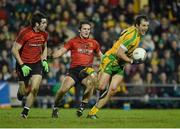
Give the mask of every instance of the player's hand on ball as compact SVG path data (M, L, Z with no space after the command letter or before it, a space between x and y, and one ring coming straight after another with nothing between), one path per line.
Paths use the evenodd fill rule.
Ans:
M143 62L143 60L141 59L136 59L138 60L134 59L133 59L131 63L132 64L142 64Z

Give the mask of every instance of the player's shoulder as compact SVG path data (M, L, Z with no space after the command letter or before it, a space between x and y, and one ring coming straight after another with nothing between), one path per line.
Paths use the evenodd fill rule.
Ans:
M69 40L69 42L74 41L80 40L81 39L77 36L75 37L73 37L73 38Z
M66 44L76 45L79 41L79 38L78 37L74 37L72 38L65 43Z
M40 33L46 37L48 36L48 32L47 31L43 31Z
M98 43L99 44L97 40L93 38L89 38L88 40L94 43Z
M42 31L42 33L48 35L48 32L46 31Z
M130 26L132 27L129 27L121 32L121 37L124 36L129 36L134 35L134 33L138 32L135 30L137 30L135 26Z
M32 27L31 26L27 26L22 28L21 29L19 33L27 33L32 31Z
M24 38L29 37L27 36L31 35L32 29L30 26L26 26L26 27L21 28L19 32L18 33L18 37L21 37L21 39Z
M127 34L131 34L136 32L136 30L137 30L135 26L130 26L132 27L127 28Z

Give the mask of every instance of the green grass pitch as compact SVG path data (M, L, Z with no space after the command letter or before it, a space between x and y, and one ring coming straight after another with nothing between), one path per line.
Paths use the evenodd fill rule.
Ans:
M59 116L59 118L55 119L56 118L51 118L51 109L47 109L33 108L31 109L29 114L28 119L23 119L20 117L20 113L22 109L23 108L13 108L9 109L0 109L0 128L39 128L78 128L153 128L176 128L180 127L180 110L176 109L167 109L163 110L157 109L144 110L138 109L140 110L135 110L133 109L128 111L117 109L103 109L98 112L99 119L95 120L85 118L89 110L85 110L84 114L82 117L78 118L75 113L76 113L76 109L60 109Z

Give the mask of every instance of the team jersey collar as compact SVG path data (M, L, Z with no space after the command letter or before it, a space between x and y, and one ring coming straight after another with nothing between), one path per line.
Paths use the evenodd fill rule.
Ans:
M136 33L137 31L137 37L143 38L142 37L144 36L139 33L137 28L133 25L133 28L134 26Z
M81 39L85 39L85 40L90 38L88 37L89 38L84 38L79 35L78 37Z

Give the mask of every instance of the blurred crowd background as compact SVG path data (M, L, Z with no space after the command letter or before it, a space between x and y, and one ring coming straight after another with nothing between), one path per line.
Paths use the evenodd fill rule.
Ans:
M140 65L133 65L127 64L125 71L125 76L124 83L119 88L119 96L125 95L126 96L143 96L147 99L152 97L156 98L161 97L180 97L180 89L178 86L180 83L180 31L180 0L1 0L0 5L0 80L3 81L17 83L17 75L15 71L15 60L12 56L11 52L11 48L19 30L29 24L29 20L33 12L38 10L44 13L48 16L48 23L47 32L49 33L48 44L48 49L55 50L62 46L68 40L78 35L78 23L83 20L88 20L92 23L93 27L91 36L97 40L100 43L103 53L110 48L119 37L121 31L133 24L136 15L141 14L148 16L150 23L148 34L144 36L142 42L140 43L141 47L145 48L148 54L147 58L145 63ZM50 70L49 74L45 74L42 83L43 86L40 89L39 96L54 96L69 68L70 54L68 53L61 58L52 60L49 60ZM65 102L74 102L74 96L79 102L79 97L82 92L80 86L76 86L76 88L71 90L66 96ZM95 59L94 66L98 70L98 59ZM173 107L178 107L180 104L176 103ZM170 104L166 102L165 106ZM74 106L73 104L65 106ZM118 102L114 105L117 106Z

